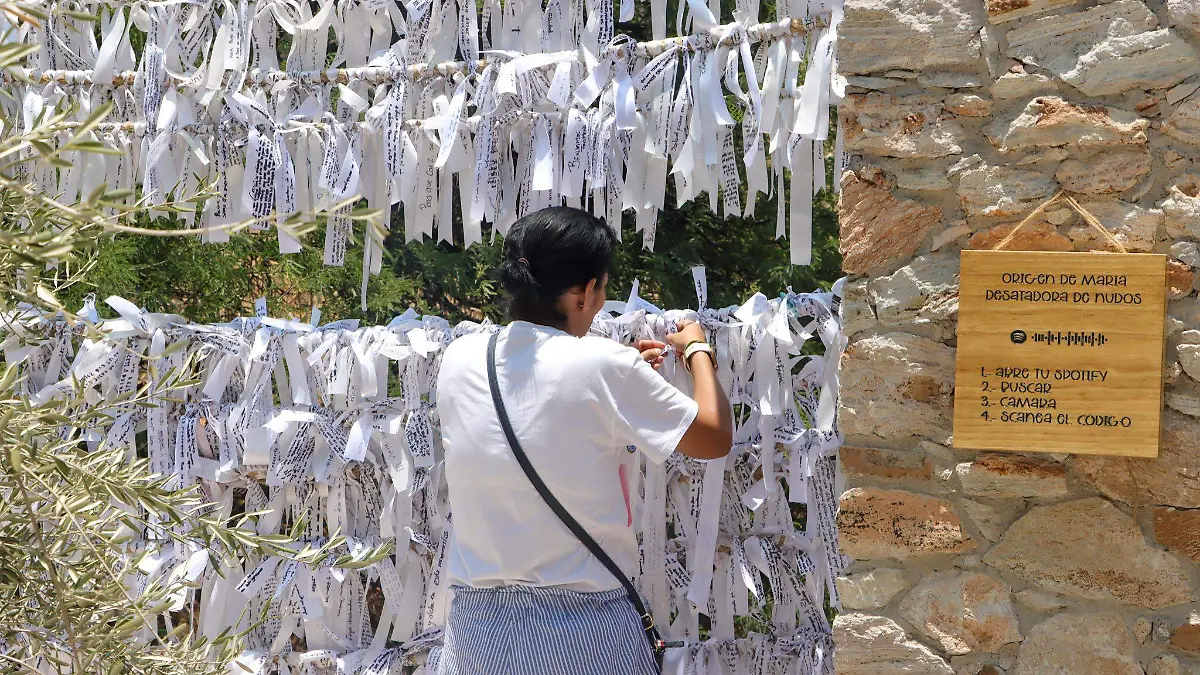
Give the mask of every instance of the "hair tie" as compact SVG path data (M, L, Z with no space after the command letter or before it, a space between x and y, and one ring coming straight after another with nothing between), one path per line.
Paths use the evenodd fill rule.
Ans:
M524 257L519 257L518 260L519 263L523 264L528 267L530 264L528 259Z

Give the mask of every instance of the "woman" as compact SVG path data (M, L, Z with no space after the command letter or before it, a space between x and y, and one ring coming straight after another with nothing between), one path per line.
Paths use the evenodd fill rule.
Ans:
M674 450L700 460L727 455L732 435L731 413L701 327L691 322L666 338L682 359L686 351L694 383L694 401L657 375L667 344L644 340L633 349L586 333L605 302L605 286L616 238L605 222L577 209L558 207L535 212L514 224L505 241L505 258L500 271L513 321L495 338L498 390L520 448L551 493L630 579L636 571L638 556L629 498L628 446L634 446L652 462L663 462ZM588 551L547 505L520 466L502 428L490 388L487 367L488 335L472 335L453 341L444 354L437 386L453 529L447 569L453 593L439 675L645 675L656 670L640 617L616 576Z

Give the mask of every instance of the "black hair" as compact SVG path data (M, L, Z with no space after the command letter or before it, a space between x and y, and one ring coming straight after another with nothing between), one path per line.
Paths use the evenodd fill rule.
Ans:
M602 280L610 265L616 243L616 234L604 221L578 209L567 207L549 207L525 216L512 225L504 241L504 258L499 271L500 279L508 297L508 314L511 319L554 326L560 325L566 318L558 306L562 294L570 289L585 285L593 279Z

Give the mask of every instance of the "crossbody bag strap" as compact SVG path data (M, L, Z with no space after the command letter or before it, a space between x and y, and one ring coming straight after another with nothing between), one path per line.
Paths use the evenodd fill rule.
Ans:
M498 337L497 331L491 335L488 346L487 365L490 390L503 432L518 462L531 483L545 502L560 520L574 535L608 570L622 585L634 607L641 617L653 650L658 648L657 630L653 624L653 620L632 583L617 564L570 514L554 496L534 468L525 454L514 433L503 402L499 387L496 366L496 353Z

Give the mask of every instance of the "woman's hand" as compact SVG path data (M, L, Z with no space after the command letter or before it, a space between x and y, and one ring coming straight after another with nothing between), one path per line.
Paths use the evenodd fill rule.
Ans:
M656 370L661 369L664 359L662 354L667 344L654 340L640 340L635 342L633 346L640 352L642 358Z
M677 332L666 335L666 340L669 345L678 352L681 357L689 342L696 341L707 342L705 333L699 324L693 321L687 320L682 320L677 326Z

